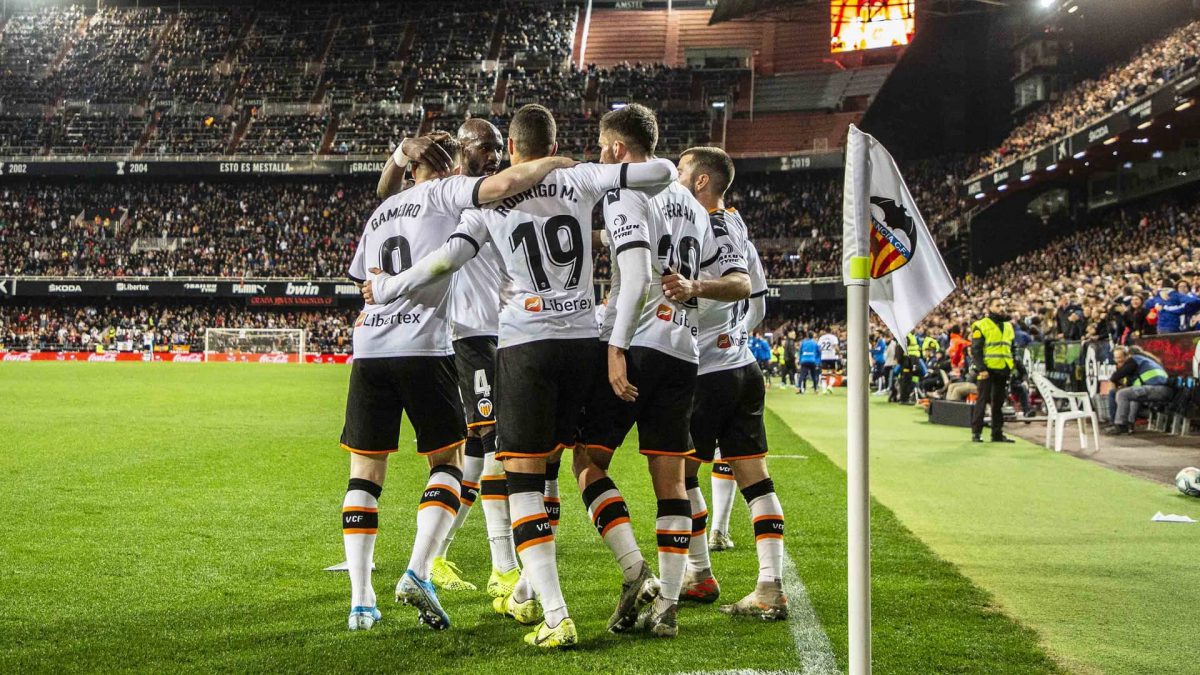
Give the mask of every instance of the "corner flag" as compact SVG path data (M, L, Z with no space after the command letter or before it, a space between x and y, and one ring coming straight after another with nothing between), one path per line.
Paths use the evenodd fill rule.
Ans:
M954 284L891 155L872 137L850 124L846 149L844 192L843 276L847 291L847 535L849 675L870 675L871 669L869 474L869 410L868 305L880 316L903 345L905 336L954 289Z
M870 283L870 307L888 326L902 344L906 335L956 287L945 266L925 223L890 154L876 139L851 125L848 134L845 164L844 202L843 267L844 279L852 279L852 260L866 257Z

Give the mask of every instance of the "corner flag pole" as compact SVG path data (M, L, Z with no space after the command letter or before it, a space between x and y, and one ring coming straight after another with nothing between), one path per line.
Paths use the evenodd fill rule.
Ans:
M847 457L848 562L849 675L869 675L871 668L870 550L869 497L869 467L868 408L869 392L868 321L870 286L869 257L850 257L850 276L846 279L848 324L847 369L848 402Z

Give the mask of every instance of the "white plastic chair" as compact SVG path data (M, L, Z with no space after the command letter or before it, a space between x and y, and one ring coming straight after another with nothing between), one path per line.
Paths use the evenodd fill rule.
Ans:
M1090 420L1096 449L1100 449L1098 432L1099 426L1099 419L1092 407L1089 393L1083 392L1068 392L1059 388L1043 375L1035 373L1032 378L1047 407L1047 422L1044 446L1050 449L1051 427L1055 431L1054 452L1061 452L1064 428L1067 422L1075 421L1077 425L1081 449L1088 449L1083 420ZM1059 409L1059 401L1068 402L1068 409L1064 411Z

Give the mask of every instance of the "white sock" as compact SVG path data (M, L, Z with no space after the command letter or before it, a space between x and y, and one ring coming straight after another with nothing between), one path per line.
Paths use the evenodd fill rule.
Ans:
M633 534L627 506L621 494L610 477L606 476L587 486L583 491L582 496L591 520L620 567L625 581L633 581L640 573L644 564L644 560Z
M731 513L733 506L737 484L731 468L727 462L717 460L713 465L711 476L711 487L713 506L710 530L728 534Z
M481 451L480 439L476 437L468 437L466 445L466 454L464 458L462 484L462 490L458 512L448 532L436 551L435 556L445 558L448 550L457 532L462 526L479 494L481 477L484 459L481 454L477 456L471 453Z
M371 569L378 524L378 499L383 487L366 479L350 478L342 509L343 539L352 592L351 606L375 607L376 600L371 581Z
M743 495L749 506L754 529L759 566L758 583L782 581L784 520L782 507L774 490L773 482L769 477L742 490Z
M419 578L426 581L429 577L429 569L433 554L437 547L444 539L457 515L460 499L462 474L460 469L451 465L440 465L431 469L430 475L422 495L417 514L417 530L408 567Z
M517 583L514 587L513 596L514 602L522 603L527 601L535 596L535 592L523 569Z
M492 567L502 573L510 571L518 566L516 553L513 544L512 526L510 517L505 476L502 463L496 460L493 450L485 455L483 475L481 481L481 499L485 518L492 563ZM494 447L494 435L490 435L493 441L490 447Z
M691 534L688 558L688 568L693 571L710 570L711 566L706 531L708 512L703 493L700 491L698 477L685 477L685 482L691 510Z
M656 529L661 590L660 597L665 603L674 604L678 601L688 557L692 523L690 502L686 499L660 499L657 503Z
M558 479L561 462L548 462L545 475L544 500L544 505L553 530L556 535L559 522L560 512L560 503Z
M557 571L555 538L546 512L543 498L544 474L519 473L508 471L509 505L513 523L513 539L522 563L523 575L533 587L542 605L546 624L550 627L556 627L568 614Z

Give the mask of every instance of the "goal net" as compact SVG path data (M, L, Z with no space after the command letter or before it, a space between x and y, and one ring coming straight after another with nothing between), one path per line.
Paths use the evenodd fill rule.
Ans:
M210 328L205 328L204 355L206 361L281 363L304 363L306 354L305 330L299 329Z

